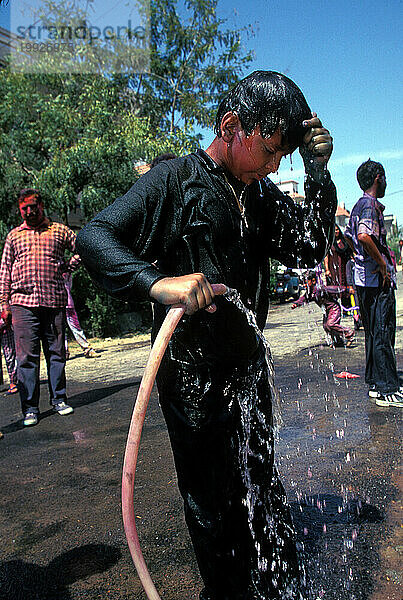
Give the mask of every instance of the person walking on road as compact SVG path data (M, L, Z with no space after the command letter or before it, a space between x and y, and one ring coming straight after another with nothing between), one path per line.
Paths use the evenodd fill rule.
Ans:
M62 274L64 268L71 271L78 267L81 259L76 254L65 264L64 256L66 249L74 253L76 234L63 224L51 222L44 214L44 207L39 190L25 189L20 192L18 203L23 223L11 231L6 238L0 268L0 297L1 315L7 325L13 325L17 357L18 382L24 426L36 425L38 421L40 388L39 384L40 348L41 342L47 365L49 393L51 406L58 414L63 416L73 412L73 408L66 403L65 350L65 308L67 300Z
M335 225L335 237L334 242L329 252L324 259L324 266L327 286L347 286L347 279L346 268L348 261L352 255L351 249L346 241L342 232L338 225ZM350 307L350 297L348 291L341 292L341 297L342 305L346 308Z
M398 260L398 264L401 265L402 270L403 272L403 241L401 238L399 241L399 251Z
M354 330L341 325L341 308L338 299L342 293L346 294L350 290L345 286L338 285L330 286L317 285L317 277L315 272L310 271L307 277L307 291L295 302L290 307L294 309L305 304L313 301L320 307L324 309L323 326L324 330L331 337L333 345L341 345L350 347L354 340Z
M386 188L386 176L382 164L369 159L357 169L357 178L360 188L365 192L353 208L345 234L355 254L355 268L354 273L355 283L365 335L366 363L365 380L369 387L369 396L375 400L378 406L403 408L403 390L400 385L395 356L396 306L395 294L396 284L396 274L386 240L386 231L383 214L385 207L378 199L384 197Z

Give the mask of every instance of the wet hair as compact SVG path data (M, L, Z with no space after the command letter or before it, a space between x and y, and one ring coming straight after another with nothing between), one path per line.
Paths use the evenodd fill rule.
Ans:
M227 112L232 112L236 114L246 135L250 135L258 124L260 125L261 135L265 138L272 136L279 127L283 137L283 142L294 148L300 146L306 131L302 124L303 120L312 119L311 111L302 92L294 82L283 74L272 71L255 71L238 83L222 100L218 108L216 117L215 132L217 136L221 136L220 128L222 119Z
M150 164L150 169L154 167L158 164L163 161L170 160L177 158L176 154L170 153L164 153L155 157Z
M18 197L18 204L19 204L26 198L33 196L38 202L42 203L42 199L40 191L36 189L29 188L25 188L20 191Z
M313 271L309 271L307 276L307 280L317 279L317 276L315 272Z
M373 184L377 175L385 175L384 168L381 163L373 161L369 159L367 161L361 164L357 171L357 178L360 188L364 191L368 190Z

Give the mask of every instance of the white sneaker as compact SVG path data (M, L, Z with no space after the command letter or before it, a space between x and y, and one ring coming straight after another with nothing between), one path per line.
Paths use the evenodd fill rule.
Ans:
M368 396L371 398L381 398L382 396L382 394L374 387L376 386L371 386L368 392ZM396 393L395 391L394 394L396 394L403 397L403 388L401 385Z
M35 413L31 412L27 412L24 416L23 425L26 426L33 426L37 424L38 422L38 415Z
M52 406L53 410L62 416L70 414L74 412L74 409L63 401L61 401Z
M399 392L395 392L395 393L380 395L376 399L376 404L379 406L388 407L403 408L403 396Z

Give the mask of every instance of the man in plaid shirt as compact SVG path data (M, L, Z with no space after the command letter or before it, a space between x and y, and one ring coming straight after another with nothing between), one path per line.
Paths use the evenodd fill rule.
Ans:
M6 238L0 269L0 301L1 315L5 322L13 325L17 353L18 375L18 383L25 426L37 424L39 412L39 386L40 342L43 349L47 365L50 402L54 410L62 416L73 412L73 408L66 404L65 349L64 343L66 294L62 273L67 270L71 272L77 268L80 262L79 256L75 255L66 263L64 257L65 250L75 251L76 234L63 224L51 222L45 215L39 190L27 189L21 191L18 200L19 208L23 224L13 229Z

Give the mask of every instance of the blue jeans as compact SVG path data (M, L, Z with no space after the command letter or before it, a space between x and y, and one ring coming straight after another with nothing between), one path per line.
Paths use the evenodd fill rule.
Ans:
M47 366L50 405L66 400L66 388L65 365L66 361L64 341L65 329L65 308L29 307L14 305L11 309L17 357L18 386L20 395L22 411L24 415L28 412L39 413L39 385L40 363L40 348L41 342Z

